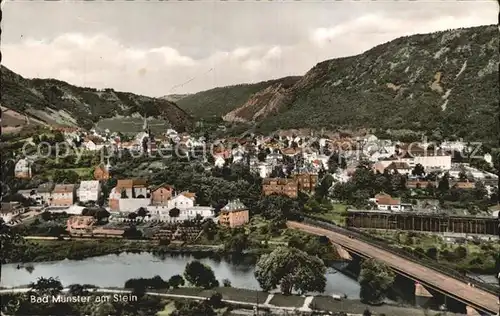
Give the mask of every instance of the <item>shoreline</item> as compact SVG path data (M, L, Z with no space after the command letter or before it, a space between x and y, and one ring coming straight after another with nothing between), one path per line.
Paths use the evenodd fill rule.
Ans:
M36 263L51 262L67 260L83 260L91 258L109 255L118 255L122 253L132 253L136 254L145 253L149 253L157 256L170 255L189 255L215 259L230 258L252 258L256 260L260 255L269 251L269 249L261 248L255 248L249 249L241 254L237 254L225 251L220 245L207 245L197 244L193 245L179 244L180 245L172 244L164 246L154 243L148 243L143 240L115 240L94 239L90 240L30 240L27 244L20 246L18 253L13 253L1 264L14 264L23 265L31 263Z

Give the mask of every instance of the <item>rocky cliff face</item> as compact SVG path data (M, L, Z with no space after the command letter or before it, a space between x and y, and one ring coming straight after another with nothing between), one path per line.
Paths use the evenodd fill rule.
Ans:
M89 127L101 119L119 116L130 116L136 113L150 117L161 117L168 121L171 125L179 130L184 130L192 125L191 117L174 103L163 99L159 99L106 89L102 90L74 86L62 81L51 79L26 79L2 66L1 70L2 82L1 88L2 98L2 106L37 119L51 125L68 125Z
M257 121L270 115L279 113L280 107L291 100L286 99L289 97L287 92L298 80L298 78L294 77L281 81L277 82L250 96L248 100L241 106L223 116L224 121L242 122Z

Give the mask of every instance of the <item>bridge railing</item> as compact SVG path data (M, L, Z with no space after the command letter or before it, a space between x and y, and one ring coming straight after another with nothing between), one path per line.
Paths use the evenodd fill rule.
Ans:
M318 218L314 216L303 214L303 222L309 224L336 232L344 235L348 234L359 239L366 243L384 250L403 258L419 264L461 281L472 284L476 287L493 294L498 295L500 294L500 290L494 286L480 282L453 269L444 266L433 260L419 257L403 249L391 247L387 241L358 230L339 226L333 222L322 218Z

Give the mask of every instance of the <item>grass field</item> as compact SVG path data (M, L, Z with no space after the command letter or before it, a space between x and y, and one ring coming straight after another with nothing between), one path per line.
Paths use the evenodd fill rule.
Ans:
M294 307L299 308L303 306L305 299L305 297L290 295L274 294L273 298L270 300L269 304L276 306L285 307Z
M130 134L142 132L143 128L144 118L125 117L123 118L112 118L100 120L96 125L96 129L103 130L108 129L112 132L120 132L124 134ZM159 119L148 119L148 124L154 134L158 134L164 132L166 132L169 127L169 123L163 120Z
M347 205L344 204L334 203L331 210L327 212L317 214L316 216L317 216L324 219L332 221L339 225L344 226L346 218L343 214L345 213L347 209Z

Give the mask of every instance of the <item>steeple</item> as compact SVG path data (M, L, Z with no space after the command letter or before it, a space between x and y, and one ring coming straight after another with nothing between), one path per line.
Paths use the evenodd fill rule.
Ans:
M147 116L145 114L144 118L143 129L144 132L148 132L149 128L147 120Z

